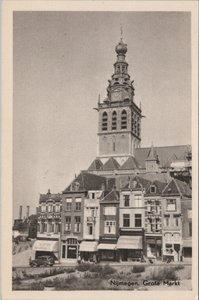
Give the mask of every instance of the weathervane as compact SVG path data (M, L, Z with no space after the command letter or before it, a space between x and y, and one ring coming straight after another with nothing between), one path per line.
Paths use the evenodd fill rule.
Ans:
M121 37L121 42L123 39L123 30L122 23L120 27Z

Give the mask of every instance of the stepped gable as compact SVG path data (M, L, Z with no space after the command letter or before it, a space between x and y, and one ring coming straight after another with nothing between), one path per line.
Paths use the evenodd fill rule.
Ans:
M162 194L165 195L177 195L182 196L191 197L192 193L191 194L191 190L187 183L184 182L177 179L172 179L167 185L163 191Z
M105 203L103 202L109 203L109 202L113 203L114 202L118 203L119 201L119 192L115 190L111 190L113 191L109 191L107 194L105 191L104 196L100 201L101 202L102 202Z
M100 169L103 165L103 164L99 159L95 159L91 164L88 169L88 171L95 171L100 170Z
M112 157L111 156L105 164L104 164L100 170L105 171L111 171L118 170L120 167L119 163Z
M98 175L92 174L82 171L71 183L63 192L64 193L71 191L81 191L96 190L100 190L104 187L106 187L106 178Z
M171 162L177 159L186 159L187 154L191 146L189 145L179 145L177 146L172 146L158 147L154 147L154 150L158 156L159 161L161 166L165 168L167 168L170 166ZM135 158L141 168L145 168L145 159L146 161L148 155L151 148L152 147L147 147L149 148L136 148L135 151Z
M124 163L120 168L120 170L128 170L139 169L139 165L135 158L132 156L130 156Z

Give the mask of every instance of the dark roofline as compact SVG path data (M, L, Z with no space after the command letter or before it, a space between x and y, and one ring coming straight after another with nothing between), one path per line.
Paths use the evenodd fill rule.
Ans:
M157 148L161 148L176 147L186 147L184 146L188 147L186 146L193 146L190 144L184 144L182 145L171 145L159 146L155 146L154 144L154 149ZM136 150L145 149L148 149L152 147L150 146L146 147L142 147L134 149Z

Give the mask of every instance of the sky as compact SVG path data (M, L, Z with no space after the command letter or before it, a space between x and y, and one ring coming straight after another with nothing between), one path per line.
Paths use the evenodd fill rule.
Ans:
M191 144L191 67L190 14L186 12L38 12L14 12L13 25L13 218L19 218L19 205L23 205L23 215L25 215L25 206L30 204L30 213L35 213L35 207L38 206L40 193L46 193L49 187L52 193L61 193L79 171L87 169L97 154L97 130L98 118L97 111L92 109L97 105L99 93L102 101L106 96L107 81L113 73L113 64L116 60L115 45L120 41L120 28L122 23L123 31L123 40L128 46L126 59L129 64L129 73L134 83L136 105L141 102L143 115L147 117L142 119L142 147L149 147L153 141L154 146L178 145Z

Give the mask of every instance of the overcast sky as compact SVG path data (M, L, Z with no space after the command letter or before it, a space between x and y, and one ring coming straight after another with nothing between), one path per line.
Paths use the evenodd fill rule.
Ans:
M155 146L186 144L191 144L191 77L190 34L190 13L160 12L14 12L14 43L14 120L13 124L14 156L14 218L18 217L19 205L30 205L32 214L38 202L40 193L46 193L49 187L53 193L61 192L81 169L86 169L96 156L97 128L98 117L97 111L93 110L97 103L98 93L103 100L106 95L107 81L113 73L113 64L116 59L115 46L120 38L120 24L122 24L124 40L128 46L126 59L129 64L129 73L135 84L135 101L138 105L141 100L143 114L147 117L142 120L142 147L150 146L152 141Z

